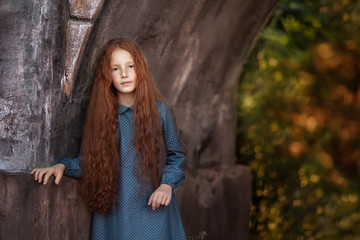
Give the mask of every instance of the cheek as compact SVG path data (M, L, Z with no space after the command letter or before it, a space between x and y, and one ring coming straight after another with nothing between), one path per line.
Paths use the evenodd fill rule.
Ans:
M117 74L114 72L113 71L110 75L113 82L117 80Z
M135 74L134 80L135 84L135 88L138 84L137 75Z

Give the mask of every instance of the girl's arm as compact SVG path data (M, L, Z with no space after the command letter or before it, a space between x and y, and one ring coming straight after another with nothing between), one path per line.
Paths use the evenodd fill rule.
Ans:
M65 169L64 174L66 176L77 178L80 178L82 171L81 173L80 161L82 157L82 153L81 153L72 159L70 158L63 158L58 161L57 164L61 164L65 165Z
M174 189L176 188L184 181L185 177L183 170L183 168L185 157L185 153L181 141L179 137L173 112L170 106L163 102L161 102L160 109L160 117L162 121L164 136L166 151L166 165L162 177L161 184L168 184Z
M185 176L182 169L184 164L185 156L184 150L178 134L174 116L172 109L166 104L163 101L158 104L159 111L159 115L163 130L166 150L166 164L161 181L160 185L152 194L149 199L148 203L152 208L153 210L157 209L160 205L169 205L172 197L172 190L179 186L184 180Z

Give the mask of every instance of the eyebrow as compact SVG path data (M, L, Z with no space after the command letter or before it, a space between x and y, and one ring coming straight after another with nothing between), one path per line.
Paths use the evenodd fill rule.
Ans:
M134 64L134 61L129 61L125 63L125 65L130 64ZM112 66L119 66L122 64L114 63L116 64L112 64Z

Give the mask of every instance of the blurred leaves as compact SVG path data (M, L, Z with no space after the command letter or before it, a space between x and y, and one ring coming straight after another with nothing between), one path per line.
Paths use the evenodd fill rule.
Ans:
M360 0L280 0L277 8L267 27L260 34L259 39L245 67L239 86L237 142L237 151L238 161L249 165L253 173L253 202L250 225L252 239L360 239L360 195L359 191L360 177Z

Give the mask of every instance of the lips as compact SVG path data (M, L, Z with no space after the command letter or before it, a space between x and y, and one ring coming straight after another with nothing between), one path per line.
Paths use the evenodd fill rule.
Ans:
M126 86L132 83L132 81L127 81L119 83L124 86Z

